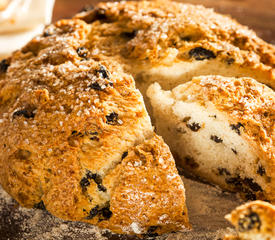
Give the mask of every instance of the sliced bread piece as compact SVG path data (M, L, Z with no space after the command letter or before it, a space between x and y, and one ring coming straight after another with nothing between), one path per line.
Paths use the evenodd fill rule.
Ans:
M229 78L218 76L202 76L195 78L190 82L178 86L171 91L163 91L157 82L149 87L147 94L151 101L153 108L157 132L162 135L174 154L179 165L183 166L186 172L197 176L211 183L217 184L225 189L239 192L248 199L265 199L275 202L275 98L274 91L250 78Z
M226 215L226 219L232 223L235 227L238 233L238 236L226 236L224 240L231 240L235 239L244 240L275 240L275 206L266 202L260 201L253 201L240 206L231 212L231 214Z
M55 216L68 220L89 222L98 226L107 228L117 233L138 234L153 234L179 230L189 227L183 184L177 172L172 155L163 140L155 135L140 92L136 89L134 79L123 72L117 63L108 61L98 61L88 58L88 51L83 45L86 39L86 24L79 20L59 21L55 26L55 35L45 34L34 39L21 50L16 52L8 59L0 62L0 183L7 192L23 206L45 208Z

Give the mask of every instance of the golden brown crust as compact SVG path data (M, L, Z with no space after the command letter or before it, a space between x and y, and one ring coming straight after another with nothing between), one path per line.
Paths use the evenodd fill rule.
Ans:
M155 137L133 148L128 152L128 156L112 171L108 174L104 180L106 187L110 185L113 190L110 201L111 208L113 215L109 223L100 222L99 226L105 227L116 226L115 231L123 233L121 226L126 226L130 223L128 233L149 232L145 230L151 228L151 234L155 233L160 234L171 231L182 230L189 227L187 210L184 201L184 190L181 179L177 172L173 158L168 147L163 141L161 137L155 136Z
M254 32L236 22L229 17L215 13L212 9L207 9L201 6L171 2L168 4L162 1L125 1L118 3L100 3L91 11L78 14L76 18L82 19L92 26L89 35L90 42L89 47L94 57L112 57L121 62L131 64L131 61L140 64L153 65L170 64L180 61L191 61L195 58L208 59L216 58L229 65L233 64L240 67L257 70L262 73L266 79L265 83L275 88L275 75L274 71L275 61L275 47L258 38ZM176 57L168 64L164 59L171 54Z
M117 201L127 204L119 195L119 189L123 187L134 188L132 181L139 181L135 178L131 179L122 174L117 176L120 180L115 179L106 182L105 178L114 171L128 170L128 166L123 165L125 161L132 162L130 156L124 159L124 152L137 145L137 153L145 139L152 139L143 145L151 151L145 154L150 167L143 173L148 176L155 171L160 181L164 179L164 169L174 174L176 178L156 186L158 181L152 183L152 191L160 204L162 196L167 200L167 205L146 208L140 205L144 199L136 199L131 203L148 215L149 220L140 220L142 230L140 234L152 231L151 223L159 226L156 232L162 233L183 228L182 224L188 226L187 215L182 216L182 208L186 212L184 204L184 189L168 149L161 138L153 137L153 130L140 93L136 88L132 77L122 72L118 64L108 61L99 61L91 59L85 45L89 28L86 23L80 20L62 20L46 29L43 36L36 37L20 51L15 52L10 59L1 62L0 75L0 149L1 153L0 164L0 182L4 189L9 193L22 205L28 207L40 207L44 205L49 212L64 219L89 222L110 229L119 233L135 233L130 227L132 219L120 215ZM155 219L166 210L175 214L168 217L169 222L163 228L164 222L156 223ZM153 168L152 157L167 159L159 169ZM111 186L115 181L119 181L116 186ZM141 187L145 194L148 189Z
M242 240L237 236L229 235L225 235L223 239L224 240Z
M211 102L218 110L227 114L232 124L240 123L243 127L241 128L247 141L258 151L258 156L261 158L264 165L268 183L265 190L265 195L269 201L275 201L274 195L275 191L274 185L275 177L275 144L275 98L274 91L250 78L227 78L219 76L202 76L200 77L196 77L190 82L186 83L180 91L184 91L186 95L190 94L192 101L195 99L202 105L206 102Z
M238 207L234 210L228 215L226 215L226 219L230 221L234 225L241 236L244 234L262 234L262 238L265 239L270 239L266 236L271 236L275 237L275 207L269 203L261 201L255 201L244 204ZM268 233L270 235L264 235ZM265 236L267 238L263 238Z
M140 1L136 2L101 3L93 11L80 14L71 20L62 20L45 28L43 35L35 38L20 51L15 52L10 59L0 62L0 149L2 154L0 160L0 181L4 188L22 205L30 207L38 204L42 199L48 210L56 215L65 219L88 221L118 232L135 232L132 227L128 231L117 226L120 219L127 228L133 223L123 215L122 219L111 217L110 221L106 220L110 214L110 209L120 212L119 207L113 208L117 201L126 204L120 196L120 189L131 185L131 181L141 181L141 179L131 178L119 173L126 168L123 163L135 159L136 155L130 155L119 165L124 152L151 137L152 129L149 118L144 107L142 97L136 89L132 77L124 73L114 61L123 64L133 63L158 65L172 52L177 54L171 64L180 60L189 61L202 56L197 51L203 49L203 58L217 58L227 63L258 70L264 73L270 81L265 82L275 88L274 77L274 47L263 42L251 31L232 20L203 7L176 3L164 4L160 1L149 2ZM184 208L184 193L177 187L182 186L177 175L172 185L179 203L170 217L173 222L156 230L157 233L178 229L181 222L186 224L186 216L177 215L177 211ZM253 139L261 144L263 155L270 154L274 157L272 146L274 126L264 120L263 133L261 137ZM119 179L118 187L108 186L105 177L113 174ZM153 218L148 221L143 220L139 223L144 225L144 233L151 224L155 224L157 219ZM170 202L174 200L164 183L158 187L159 191L168 194ZM249 124L256 128L258 115L255 111L255 119L249 120ZM147 152L146 156L150 160L155 154ZM153 138L156 143L163 144L161 139ZM158 174L163 178L163 171L160 167ZM170 170L176 173L173 163ZM273 159L269 168L274 169ZM144 211L151 210L137 205ZM143 149L140 145L134 153ZM273 170L268 170L270 175L274 175ZM140 186L143 191L148 191L144 186ZM164 155L167 150L164 145L163 149ZM95 211L100 216L94 218ZM145 143L146 148L151 144ZM168 155L167 160L172 161Z

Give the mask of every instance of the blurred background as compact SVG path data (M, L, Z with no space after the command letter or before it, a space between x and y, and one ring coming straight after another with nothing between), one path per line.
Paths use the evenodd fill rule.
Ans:
M230 15L241 23L248 26L257 32L258 36L259 36L270 43L275 44L275 0L177 0L180 2L198 4L213 8L218 12ZM94 5L101 1L97 0L56 0L53 15L53 22L61 18L69 18L73 15L80 10L86 5Z

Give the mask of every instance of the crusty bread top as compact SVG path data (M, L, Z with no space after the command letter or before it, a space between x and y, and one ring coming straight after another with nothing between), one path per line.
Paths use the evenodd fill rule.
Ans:
M56 216L69 220L85 221L102 227L106 227L118 233L141 234L154 234L179 230L189 226L183 185L168 147L160 137L154 135L152 126L144 105L142 96L136 88L133 78L121 70L119 65L108 60L100 61L90 58L88 49L83 45L86 40L87 24L80 20L64 20L48 27L42 36L36 37L22 49L0 63L0 182L4 189L22 205L28 207L43 207ZM131 195L132 199L127 199Z
M187 209L185 204L184 189L181 179L177 172L174 160L168 146L164 142L162 138L157 135L152 138L137 146L130 149L126 158L106 176L103 182L112 192L110 202L111 209L113 216L109 222L99 223L100 226L110 228L122 233L124 231L137 234L144 232L161 234L167 232L179 230L186 230L190 228L188 221L188 216Z
M93 26L89 35L90 43L90 47L94 56L115 56L121 60L121 56L132 61L137 59L156 64L163 64L162 59L168 58L171 61L165 61L166 64L171 64L178 60L207 59L218 58L229 65L234 63L240 66L258 69L267 73L272 78L270 85L275 88L274 65L275 67L275 47L258 38L254 32L227 16L215 13L212 9L208 9L202 6L163 1L124 1L117 3L100 3L93 10L77 14L76 18L82 19Z
M177 93L176 96L183 96L185 101L197 101L203 105L210 101L219 110L229 115L229 119L234 123L239 122L244 126L243 129L250 141L258 146L260 156L264 159L268 159L269 163L271 160L271 166L275 164L275 95L274 91L264 85L250 78L229 78L218 76L206 76L196 77L191 81L177 87L172 91ZM185 97L189 95L189 99Z
M132 146L141 142L152 135L153 130L140 93L136 88L132 77L120 71L119 67L106 62L98 62L87 58L85 48L81 49L85 22L79 21L67 21L65 26L60 22L55 26L60 35L46 37L38 37L33 40L24 48L16 53L6 62L8 66L5 73L0 74L0 144L1 153L0 172L11 173L13 168L30 173L25 180L31 185L38 184L32 188L42 192L41 184L48 184L42 176L54 174L53 171L60 171L64 162L80 161L76 168L80 168L79 172L75 170L70 174L77 179L82 177L85 173L85 169L91 169L101 174L113 167L114 162L120 162L122 153ZM5 188L14 193L14 197L21 203L27 206L33 206L35 200L42 196L44 192L36 193L34 189L31 195L20 194L19 186L12 186L12 180L24 181L18 176L13 178L1 173L0 178ZM22 157L28 162L33 162L33 170L23 168L28 165L22 164ZM55 162L62 156L60 165ZM50 174L46 168L52 169ZM6 166L9 161L12 166ZM33 194L38 194L34 200ZM42 179L38 179L40 174Z

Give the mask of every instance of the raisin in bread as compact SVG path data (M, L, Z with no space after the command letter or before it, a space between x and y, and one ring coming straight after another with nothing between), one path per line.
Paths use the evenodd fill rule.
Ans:
M228 216L227 214L226 219L230 221L235 227L237 231L239 236L228 236L224 239L230 240L234 239L245 240L275 240L275 209L274 205L272 205L266 202L260 201L253 201L240 206L233 211Z
M140 92L136 89L133 78L122 71L118 64L112 61L99 61L89 58L87 49L83 47L87 42L87 33L89 29L86 23L80 20L64 20L54 24L55 35L47 34L35 38L21 50L16 52L9 58L0 63L0 72L0 183L7 192L23 206L45 208L54 215L67 220L84 221L119 233L138 234L157 234L189 228L185 199L184 187L168 147L161 138L155 135Z
M252 200L259 199L265 199L275 202L275 149L274 145L275 137L275 96L274 91L264 85L250 78L230 78L212 75L196 77L191 81L178 86L170 91L162 90L158 83L151 85L147 93L153 107L157 131L166 141L179 164L184 167L185 172L198 176L211 183L217 184L223 188L228 190L240 192L242 196Z
M81 19L87 23L89 27L88 37L89 41L88 47L91 57L100 58L111 58L119 62L123 68L134 76L138 87L144 96L149 85L154 82L158 82L166 90L191 80L193 76L208 75L219 75L231 77L251 77L270 86L275 90L275 47L258 38L254 32L227 16L215 13L213 10L198 6L170 1L161 1L128 1L100 3L91 10L77 14L75 19Z

